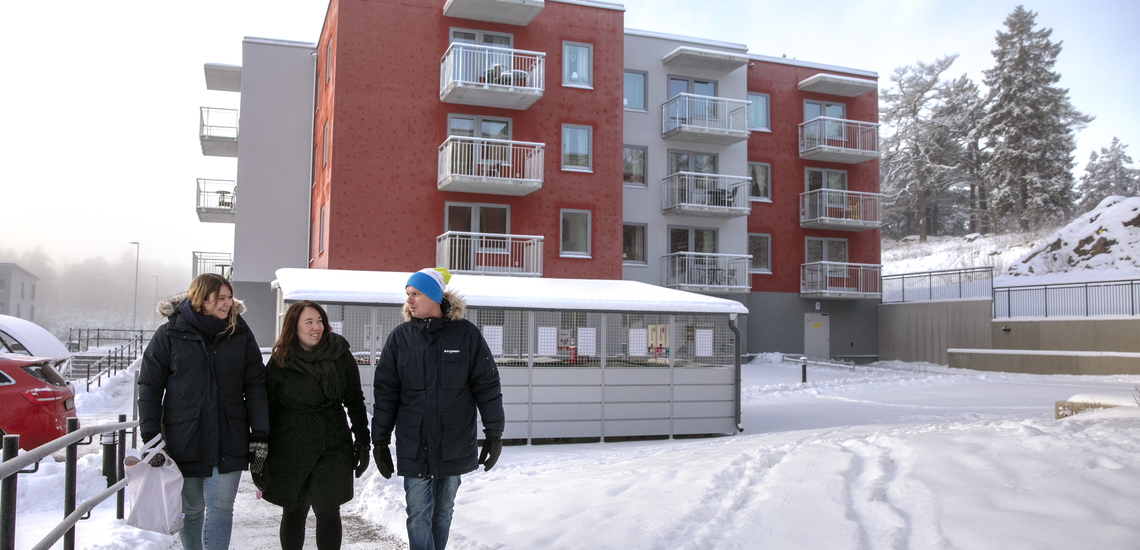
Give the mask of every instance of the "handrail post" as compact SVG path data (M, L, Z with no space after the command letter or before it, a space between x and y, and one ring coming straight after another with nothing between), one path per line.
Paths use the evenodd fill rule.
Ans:
M13 474L2 480L2 488L0 488L0 533L0 550L15 550L15 532L18 474ZM19 435L14 434L3 436L3 462L17 457L19 445Z
M67 518L76 508L77 449L78 441L68 446L66 452L64 498L64 510L63 517ZM64 550L75 550L75 529L74 525L64 534ZM79 429L78 418L67 418L67 432L72 433Z
M124 463L126 448L126 429L119 429L117 441L116 480L124 479L125 475ZM117 492L117 508L116 519L123 519L125 516L125 488ZM118 417L119 423L126 423L126 415L121 413Z

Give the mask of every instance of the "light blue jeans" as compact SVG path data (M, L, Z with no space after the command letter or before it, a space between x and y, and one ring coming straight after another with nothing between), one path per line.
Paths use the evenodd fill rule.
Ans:
M453 516L454 500L461 481L460 475L434 478L424 478L404 477L404 486L406 495L407 527L410 550L444 550L448 540L451 521Z
M211 477L184 477L182 490L183 526L179 533L183 550L228 550L232 529L234 504L240 483L241 471L220 474L215 467Z

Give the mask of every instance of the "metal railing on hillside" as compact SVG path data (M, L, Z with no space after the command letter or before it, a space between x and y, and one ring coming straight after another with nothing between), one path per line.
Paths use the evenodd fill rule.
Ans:
M1002 287L993 289L993 318L1079 316L1102 316L1111 315L1134 316L1140 313L1140 280L1117 280L1096 282Z
M131 341L113 350L92 362L88 362L81 366L74 359L71 367L69 379L76 380L81 377L85 378L87 391L90 391L93 376L97 387L101 387L101 382L104 375L112 376L123 370L127 369L143 352L146 342L140 339Z
M889 275L882 276L882 303L912 302L955 299L988 298L993 295L993 267L982 267Z
M93 345L97 347L112 344L121 344L136 340L146 342L154 333L154 329L118 329L96 328L68 328L67 349L72 352L85 352Z

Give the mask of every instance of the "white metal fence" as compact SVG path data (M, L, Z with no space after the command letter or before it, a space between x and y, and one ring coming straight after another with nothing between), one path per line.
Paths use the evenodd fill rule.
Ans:
M443 181L454 176L536 181L541 183L543 175L544 144L527 142L456 136L451 136L439 147L438 160L438 181Z
M990 298L993 294L993 267L986 267L888 275L882 276L882 302L887 303L979 298Z
M874 225L880 223L880 210L881 194L831 189L818 189L800 194L800 223L809 223L866 224Z
M662 133L667 133L678 128L689 127L700 130L715 130L749 133L748 116L749 101L682 93L675 96L662 105Z
M192 279L204 273L214 273L222 275L228 279L232 271L233 260L231 253L203 252L194 251L193 253L193 262Z
M200 107L200 137L211 138L221 138L238 139L238 123L239 119L238 110L234 109L222 108Z
M749 267L751 256L747 255L717 254L682 252L662 256L662 286L681 289L694 290L734 292L747 292L751 290Z
M862 296L871 295L881 295L881 265L833 262L810 262L801 265L801 293L814 294L824 294L841 296L845 294Z
M689 172L678 172L661 180L664 186L663 201L663 210L685 205L704 207L714 207L724 209L737 209L746 215L750 209L750 203L748 199L748 185L751 180L747 177Z
M235 208L236 190L236 183L232 180L220 180L197 178L197 208L206 208L227 209L232 210Z
M823 147L844 149L863 152L878 152L878 124L873 123L826 117L819 117L799 124L799 153L804 153L813 149Z
M542 274L543 236L498 234L469 232L449 231L437 237L436 248L436 266L445 268L455 273L506 275L540 277Z
M472 85L491 85L511 87L518 89L543 91L545 78L545 53L471 44L452 43L441 59L440 87L441 95L453 82Z

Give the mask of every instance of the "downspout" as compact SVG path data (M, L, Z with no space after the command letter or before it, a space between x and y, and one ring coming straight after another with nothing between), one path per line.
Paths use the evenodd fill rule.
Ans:
M735 378L735 414L736 426L739 432L745 431L741 425L742 412L741 399L742 384L741 349L741 335L737 325L738 313L730 313L729 318L730 322L729 327L734 334L734 356Z
M319 37L318 42L310 54L313 62L312 79L314 86L312 90L312 104L310 122L310 130L306 146L310 155L310 176L309 180L310 188L307 194L308 198L308 206L305 218L307 230L306 250L305 255L307 262L305 268L310 269L314 259L313 254L312 231L313 227L312 218L313 193L315 186L315 156L314 152L316 111L318 107L318 88L320 84L317 80L318 53Z

